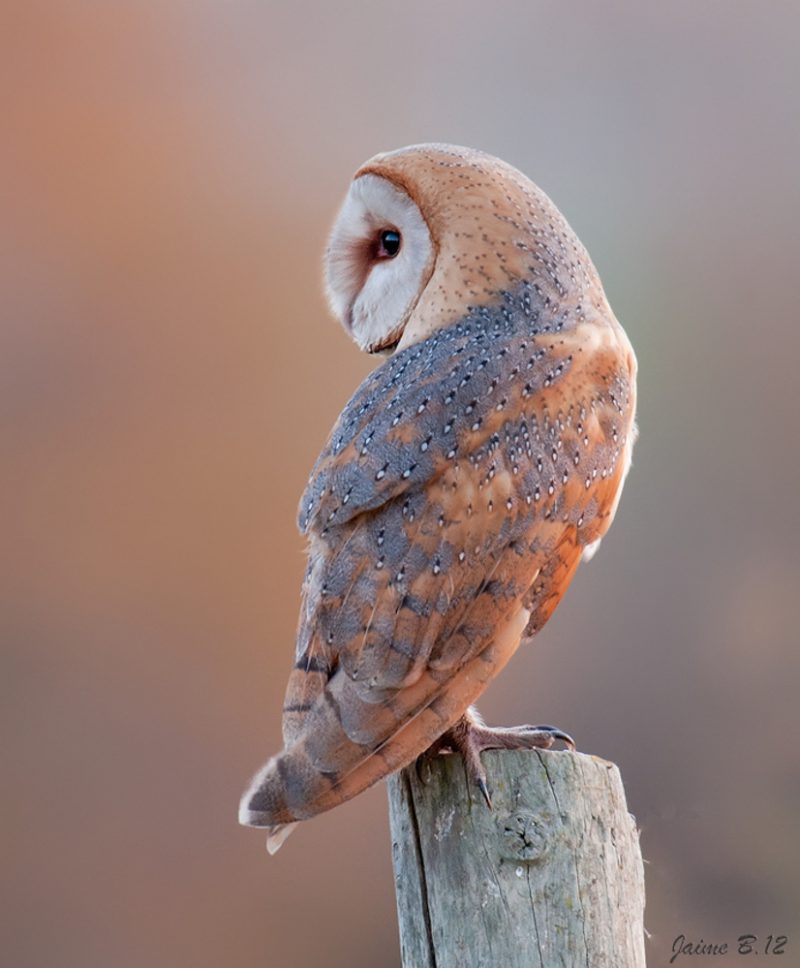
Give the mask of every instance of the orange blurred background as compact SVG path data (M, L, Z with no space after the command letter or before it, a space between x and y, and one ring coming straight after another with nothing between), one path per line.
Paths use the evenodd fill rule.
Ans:
M380 787L301 828L273 860L264 853L263 835L236 825L238 798L250 774L279 746L281 698L291 659L304 556L294 513L309 470L336 414L374 362L360 355L325 313L319 264L327 230L354 168L378 151L430 139L481 147L522 168L554 198L589 249L640 358L640 438L616 525L547 628L488 691L480 710L492 722L554 721L577 736L580 746L619 763L647 858L649 963L667 964L675 935L731 942L741 933L789 935L787 954L800 958L800 773L798 769L798 353L797 297L799 8L790 3L552 4L538 2L342 3L85 2L5 4L2 16L3 145L0 158L4 541L3 572L3 963L16 968L245 968L399 966L385 791Z

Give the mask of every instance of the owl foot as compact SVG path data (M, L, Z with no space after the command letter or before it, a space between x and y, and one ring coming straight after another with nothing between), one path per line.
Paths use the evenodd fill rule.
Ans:
M490 728L485 725L475 710L470 709L458 722L441 736L417 761L417 774L425 784L430 776L430 764L433 757L444 752L457 752L461 754L469 783L476 785L490 810L492 805L485 772L480 756L482 750L497 749L519 750L526 749L550 749L556 741L560 741L569 749L574 751L577 747L571 736L556 727L547 725Z

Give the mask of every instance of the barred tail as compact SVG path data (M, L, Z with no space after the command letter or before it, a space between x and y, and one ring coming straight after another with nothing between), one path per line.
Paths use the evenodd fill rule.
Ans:
M484 651L470 661L449 681L438 681L431 668L387 705L366 702L355 694L355 684L343 676L331 682L321 698L309 730L283 752L270 760L256 775L241 802L239 820L243 825L268 828L268 850L274 854L297 823L342 803L394 771L409 764L461 716L483 690L496 671L506 663L515 650L530 613L519 607ZM344 687L346 697L335 695Z

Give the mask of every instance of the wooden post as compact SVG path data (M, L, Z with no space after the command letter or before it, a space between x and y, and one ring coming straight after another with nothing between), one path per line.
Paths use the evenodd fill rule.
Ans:
M482 754L494 803L491 812L477 791L468 791L462 762L457 754L434 758L429 781L421 783L414 765L389 778L390 816L403 968L546 968L584 966L591 968L644 968L644 875L636 825L627 808L619 770L614 764L589 755L557 751L494 751Z

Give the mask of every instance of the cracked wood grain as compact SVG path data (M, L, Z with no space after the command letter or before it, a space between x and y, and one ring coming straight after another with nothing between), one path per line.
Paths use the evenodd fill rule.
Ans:
M645 883L636 820L628 813L620 773L615 765L594 756L556 751L495 751L482 754L493 794L493 811L489 811L477 791L468 791L460 757L447 755L434 760L429 781L422 784L413 765L389 779L390 819L403 968L645 968L643 916Z

